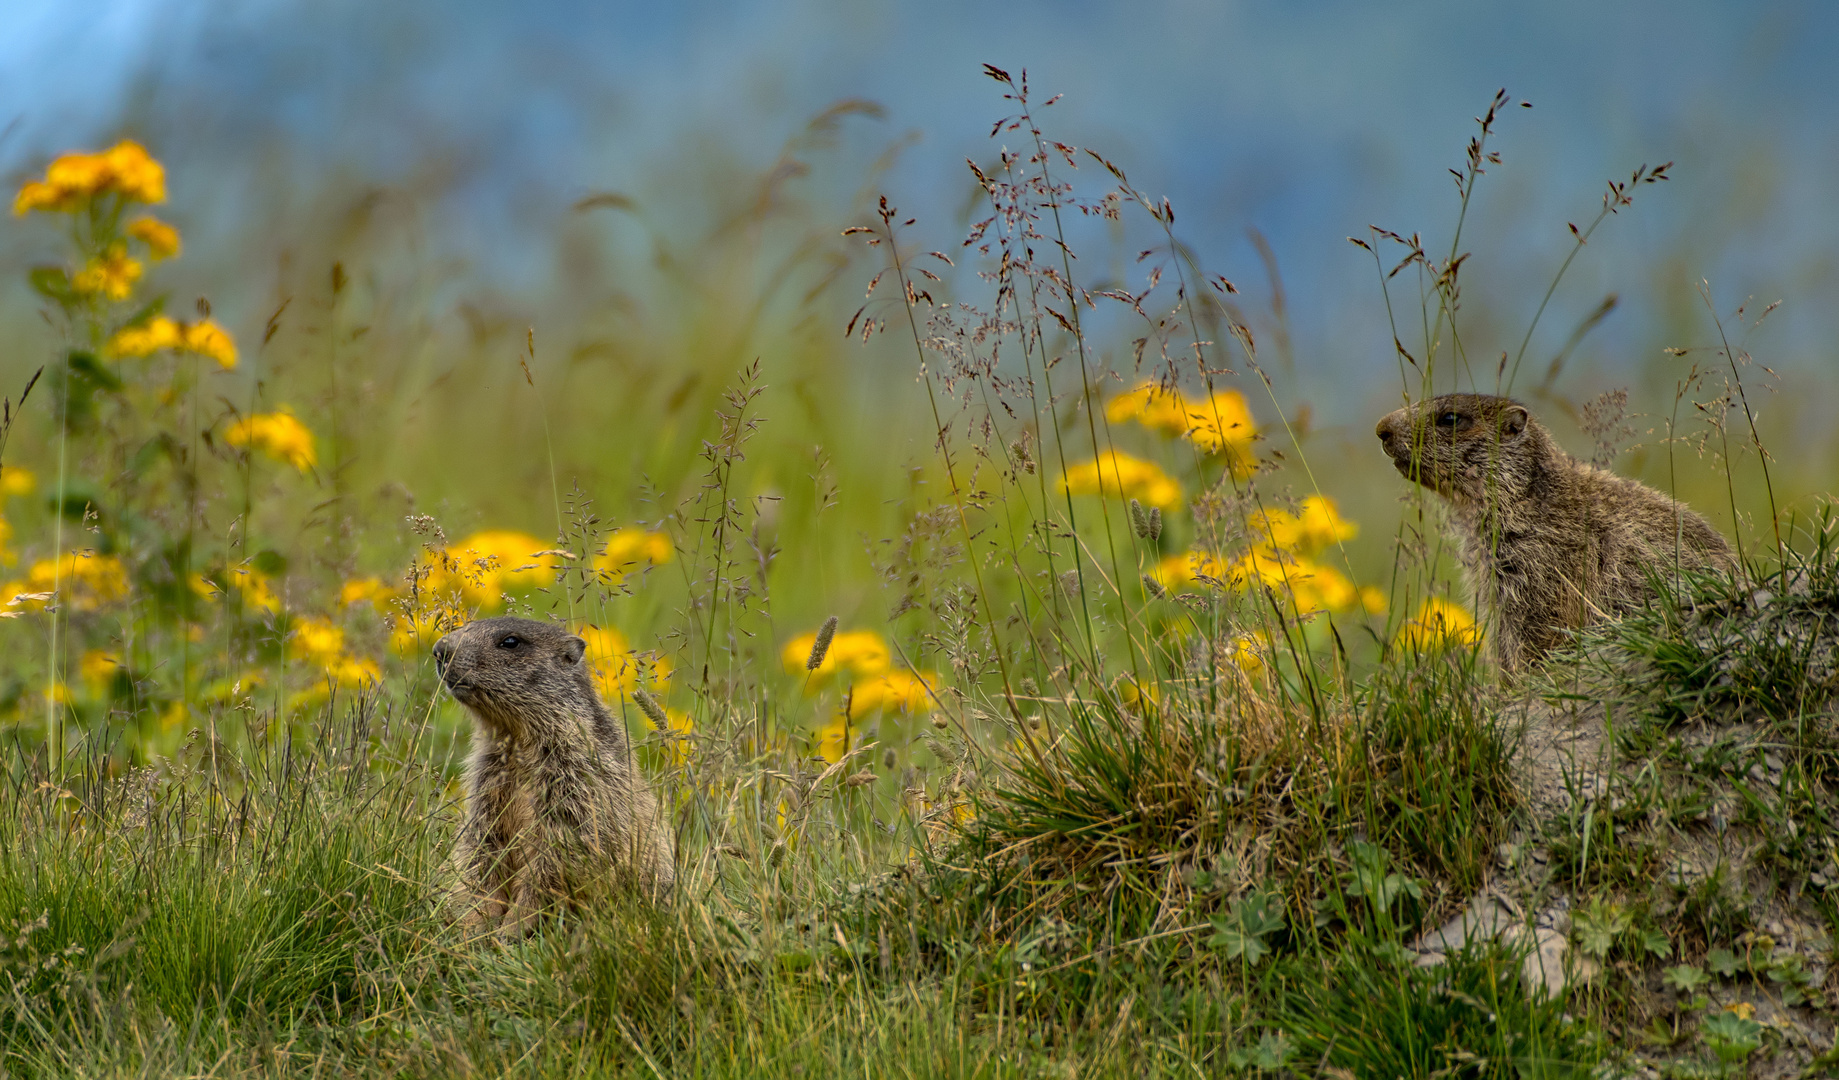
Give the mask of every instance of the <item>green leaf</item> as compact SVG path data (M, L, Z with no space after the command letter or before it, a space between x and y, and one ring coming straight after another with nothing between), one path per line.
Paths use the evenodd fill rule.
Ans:
M1243 958L1248 965L1256 965L1272 951L1264 939L1285 927L1283 900L1279 895L1267 893L1252 893L1233 902L1226 913L1210 919L1215 932L1207 944L1222 951L1228 959Z
M1663 977L1665 984L1683 994L1690 994L1710 982L1710 977L1702 968L1686 965L1680 965L1665 969Z
M71 303L75 297L65 270L59 267L42 266L31 269L28 276L31 287L42 295L61 304Z
M1672 953L1672 944L1666 934L1658 930L1649 930L1643 934L1643 947L1658 959L1665 959L1670 957Z
M1739 966L1739 962L1733 952L1727 949L1718 948L1708 951L1706 962L1711 971L1723 977L1730 977L1735 975Z
M1709 1047L1726 1063L1740 1062L1761 1045L1762 1024L1728 1011L1718 1011L1701 1023L1700 1032Z

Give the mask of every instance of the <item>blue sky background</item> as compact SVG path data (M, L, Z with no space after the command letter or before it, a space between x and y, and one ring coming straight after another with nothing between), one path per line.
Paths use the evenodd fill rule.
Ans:
M1344 239L1372 222L1445 239L1455 208L1447 167L1458 166L1476 115L1499 86L1536 107L1507 116L1497 145L1508 161L1484 188L1471 225L1471 293L1514 342L1569 241L1564 224L1594 214L1605 178L1672 158L1675 176L1605 228L1559 298L1548 328L1553 343L1608 290L1625 299L1581 359L1611 383L1694 330L1692 283L1707 277L1723 310L1747 296L1786 302L1756 345L1759 359L1808 377L1839 377L1839 163L1838 5L1816 2L1357 2L1098 4L1092 3L828 0L664 4L439 0L11 0L0 24L0 174L17 182L55 153L133 133L171 164L174 218L226 319L254 328L265 314L264 266L316 222L311 193L330 184L408 186L434 200L425 257L454 259L464 291L539 298L556 275L558 230L572 201L593 190L634 191L693 228L696 163L727 159L763 169L805 119L839 98L869 98L886 108L885 120L856 122L834 184L839 197L856 194L862 164L905 134L914 137L880 185L923 222L933 246L952 242L967 189L964 158L992 155L989 126L1003 107L981 64L1028 70L1039 91L1066 95L1047 117L1060 138L1101 149L1145 189L1174 199L1181 236L1216 270L1243 282L1263 280L1245 230L1267 234L1286 278L1302 376L1359 413L1398 383L1371 264ZM43 251L10 229L6 269Z

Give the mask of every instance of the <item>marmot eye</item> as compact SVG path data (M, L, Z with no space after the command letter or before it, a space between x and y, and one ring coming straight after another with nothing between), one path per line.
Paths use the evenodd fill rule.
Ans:
M1449 428L1453 429L1458 425L1462 418L1460 414L1454 411L1448 411L1439 415L1436 419L1435 423L1440 427Z
M499 648L514 649L522 643L522 639L513 634L502 638L498 643Z

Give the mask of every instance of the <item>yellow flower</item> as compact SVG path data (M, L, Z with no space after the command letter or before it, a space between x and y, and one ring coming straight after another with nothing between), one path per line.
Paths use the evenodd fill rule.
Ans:
M878 711L892 711L909 714L929 711L933 703L932 693L938 682L936 674L894 670L855 682L848 695L851 719L860 718Z
M851 741L860 734L860 729L840 715L820 729L817 734L817 752L827 762L835 763L848 749L846 742Z
M187 723L189 719L189 711L185 703L181 701L172 701L162 713L160 717L161 730L170 731L180 727Z
M392 651L401 656L415 655L428 649L445 634L466 622L465 612L447 603L437 603L414 611L400 612L394 617L389 645Z
M1235 472L1243 466L1248 472L1253 460L1250 448L1257 431L1244 395L1237 390L1215 391L1207 398L1186 403L1185 410L1187 422L1185 432L1190 441L1209 454L1229 453L1233 455Z
M1236 390L1216 391L1201 399L1190 399L1178 390L1167 390L1155 381L1145 381L1130 391L1112 398L1106 405L1106 418L1114 423L1133 420L1168 437L1184 436L1207 454L1227 455L1229 467L1236 476L1248 476L1255 470L1256 460L1251 449L1257 430L1244 395Z
M1350 610L1361 602L1359 591L1347 577L1331 566L1299 560L1289 571L1287 578L1295 610L1299 614L1310 614L1324 610L1338 613Z
M441 552L422 586L433 594L450 597L457 592L467 606L494 607L501 603L505 590L535 587L554 581L554 570L542 559L550 546L531 535L512 530L482 530Z
M78 200L74 194L62 191L48 182L40 181L29 181L17 193L13 208L14 215L21 216L31 211L62 212L74 209Z
M113 680L121 665L119 657L112 653L98 649L91 649L84 652L79 660L79 675L85 683L98 690L105 689Z
M316 465L316 451L313 434L284 407L281 411L250 416L231 425L225 435L225 440L230 446L259 448L271 457L290 465L303 473Z
M123 140L104 154L107 172L106 185L131 200L152 204L164 202L166 198L164 167L138 143L131 140Z
M1444 598L1432 596L1424 600L1415 618L1402 625L1394 639L1394 646L1413 651L1428 651L1450 645L1472 647L1479 639L1479 631L1472 616L1460 606Z
M1202 551L1190 551L1170 555L1161 560L1151 575L1166 589L1175 590L1194 582L1201 578L1224 579L1227 572L1226 564L1216 556Z
M0 608L17 599L14 609L43 609L50 600L46 595L59 591L65 594L57 600L75 611L92 611L128 597L130 587L126 569L118 557L87 552L66 553L60 560L41 560L32 566L24 579L10 582L0 591Z
M35 487L35 476L30 470L19 466L7 465L0 472L0 495L9 496L19 496L30 495Z
M593 564L594 568L615 578L622 577L638 564L659 565L669 562L674 554L674 546L665 532L623 528L615 531L608 537L604 552L596 557Z
M1264 654L1268 648L1268 636L1262 631L1238 634L1225 643L1226 658L1247 675L1256 675L1265 668Z
M1069 467L1061 482L1062 489L1072 494L1098 494L1112 498L1136 498L1147 505L1168 509L1178 508L1182 502L1181 487L1157 465L1117 451L1107 451L1094 460Z
M155 315L140 323L123 327L112 336L105 346L105 353L116 358L135 358L148 356L160 351L179 348L182 342L182 327L172 319L163 315Z
M1376 615L1385 613L1387 606L1387 598L1386 593L1377 587L1369 585L1360 588L1359 593L1361 605L1368 614Z
M673 765L682 765L689 759L695 743L689 737L695 728L692 719L685 711L668 708L665 711L668 728L659 728L653 721L652 728L670 736L668 743L670 757Z
M76 210L90 197L113 192L131 200L152 203L162 202L165 198L164 169L137 142L126 140L102 153L72 153L61 156L49 165L44 180L28 182L19 191L14 204L14 213L19 216L31 211L68 212Z
M587 645L586 654L595 683L603 697L612 698L628 695L643 684L656 691L668 686L671 670L669 662L662 657L652 658L634 652L626 638L617 630L588 624L577 632Z
M1145 381L1133 389L1112 398L1106 405L1106 417L1112 424L1134 420L1151 429L1170 436L1184 435L1190 425L1187 414L1187 402L1179 391L1164 390L1156 381Z
M22 187L15 200L14 213L19 216L30 211L65 212L75 210L85 199L101 190L110 178L105 154L71 153L62 156L52 162L43 181L31 181Z
M889 671L891 658L889 649L882 636L870 629L836 633L819 667L811 673L809 692L815 693L818 687L842 668L858 677L874 676ZM789 674L803 676L817 635L812 631L792 639L782 650L782 663Z
M396 591L377 577L365 577L350 580L344 583L341 588L337 605L342 608L369 601L378 611L387 611L390 601L396 597Z
M233 341L220 325L208 319L190 324L181 323L163 315L154 315L142 322L123 327L105 344L105 353L116 358L135 358L148 356L163 350L184 350L215 360L223 369L231 369L237 364L237 352Z
M381 680L381 673L377 664L369 658L340 654L323 662L322 667L327 677L336 685L350 687L364 686Z
M236 366L238 355L233 339L220 325L209 319L183 326L181 348L216 361L222 369L228 370Z
M118 243L111 246L103 256L91 259L72 279L72 287L77 293L87 295L102 295L113 301L124 301L131 295L133 286L143 272L142 263L126 254L125 246Z
M1340 517L1333 501L1320 495L1305 497L1300 507L1301 513L1296 515L1282 509L1255 512L1249 517L1248 524L1263 535L1270 546L1277 549L1312 555L1329 546L1352 538L1358 534L1358 525Z
M181 249L181 241L177 231L173 226L146 215L130 223L127 229L128 234L146 244L149 256L155 262L178 255Z
M282 601L273 590L270 577L252 568L242 567L234 571L234 580L245 604L249 607L272 613L279 612L283 606Z
M289 645L289 654L295 658L307 660L317 664L325 665L336 659L342 654L344 646L344 630L323 618L307 617L296 621Z

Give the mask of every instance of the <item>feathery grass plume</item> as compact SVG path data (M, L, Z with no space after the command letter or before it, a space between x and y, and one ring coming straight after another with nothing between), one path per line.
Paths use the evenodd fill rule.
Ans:
M1142 504L1136 498L1131 498L1128 505L1130 518L1135 534L1140 538L1149 538L1150 525L1148 516Z
M664 709L654 696L642 689L635 689L632 694L633 699L645 716L650 719L658 730L669 731L672 725Z
M1158 541L1162 531L1162 511L1160 507L1150 507L1147 512L1147 531L1146 538L1153 542Z
M806 662L806 671L815 671L822 665L838 626L839 621L837 616L831 615L821 626L814 641L810 655Z
M1146 592L1155 599L1163 599L1167 594L1165 588L1155 577L1149 574L1142 574L1141 579Z

